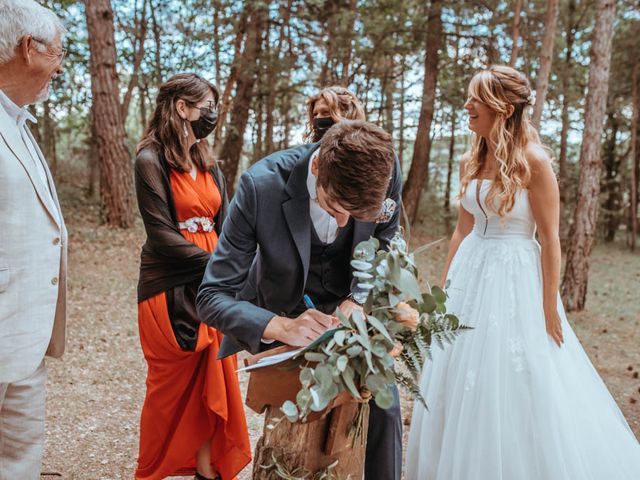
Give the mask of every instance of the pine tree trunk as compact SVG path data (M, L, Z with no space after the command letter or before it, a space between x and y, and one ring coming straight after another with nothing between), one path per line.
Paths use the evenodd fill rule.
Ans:
M428 16L424 83L423 88L422 103L412 161L403 194L403 203L409 221L412 225L416 220L419 202L423 190L428 184L428 172L430 157L431 142L430 131L434 113L439 57L439 53L442 43L442 0L434 0L431 5L430 11Z
M616 6L614 0L599 0L590 56L591 62L589 70L588 91L586 100L585 123L580 158L580 172L578 198L571 231L565 271L562 288L562 297L565 307L570 311L584 309L588 283L588 258L590 254L596 229L602 162L600 149L606 103L608 93L613 31Z
M150 10L152 23L152 29L155 46L154 53L154 57L155 61L154 64L156 86L162 84L162 72L161 49L162 33L156 17L156 8L151 0L150 6Z
M559 176L558 180L560 195L560 207L561 219L564 219L567 196L568 183L567 166L568 134L570 123L569 116L572 64L572 53L576 26L575 21L576 5L575 0L568 0L568 7L566 37L566 48L562 84L563 94L561 119L562 125L560 139L559 170ZM566 222L561 220L560 224L561 238L565 237Z
M520 30L521 18L522 0L516 0L514 8L514 17L511 38L512 42L512 46L511 55L509 63L510 66L515 67L518 56L519 49L518 45L520 33L519 32Z
M249 9L246 5L239 19L235 26L234 51L234 57L231 66L228 78L226 79L225 86L220 99L219 106L218 124L214 132L214 146L213 150L215 158L219 158L223 146L222 133L226 128L228 114L231 107L231 94L236 81L241 60L242 52L242 44L245 37L247 25L247 17L249 13Z
M109 0L85 0L85 7L91 59L91 73L92 107L95 114L93 119L97 143L96 143L100 172L101 199L104 218L108 225L126 228L133 225L135 209L131 171L130 153L127 148L121 106L119 101L118 78L116 70L116 54L114 34L113 13Z
M536 90L536 100L532 120L533 124L537 130L539 128L547 91L553 58L553 53L559 6L559 0L548 0L545 18L545 26L542 46L540 56L540 67L537 74L535 92Z
M451 181L452 180L453 168L453 161L455 153L455 137L456 117L456 113L455 108L452 108L451 119L451 132L449 144L449 152L447 166L447 178L446 182L445 191L444 207L447 217L450 212Z
M221 24L220 16L220 12L223 8L220 0L212 0L213 18L213 44L215 68L215 81L217 86L220 87L221 83L221 47L220 22Z
M405 124L405 91L406 85L405 81L406 59L406 55L403 55L401 61L400 99L399 100L400 115L399 124L399 140L398 155L401 169L405 168L404 167L405 133L404 135Z
M122 113L123 121L126 122L130 104L133 93L133 89L138 86L139 83L138 78L141 64L145 54L145 42L147 34L147 0L143 0L142 10L140 15L140 19L135 22L136 24L137 30L134 41L132 42L134 46L134 54L132 72L122 103Z
M632 77L632 87L633 113L631 127L631 142L630 157L631 161L630 188L630 194L629 223L630 225L629 246L632 252L635 251L638 227L637 209L638 201L638 181L640 166L639 130L640 130L639 120L640 116L640 96L638 91L639 63L636 56Z
M266 6L262 4L254 5L249 18L247 30L247 37L242 55L237 70L236 93L231 111L230 121L226 138L220 153L220 159L222 163L222 170L225 176L230 196L234 188L238 167L243 148L243 139L248 121L254 87L257 75L257 62L261 50L262 36L266 26Z
M48 98L44 103L43 131L44 141L44 155L51 169L52 175L55 177L57 173L58 166L57 151L56 147L57 139L56 125L51 114L51 102Z
M606 242L613 242L619 226L620 218L620 200L621 186L620 182L621 176L619 170L620 162L616 154L616 147L619 128L619 122L613 111L610 111L607 116L607 133L608 137L604 145L603 152L603 162L605 169L605 173L602 179L601 189L606 193L606 199L604 203L604 227L605 233L604 237Z

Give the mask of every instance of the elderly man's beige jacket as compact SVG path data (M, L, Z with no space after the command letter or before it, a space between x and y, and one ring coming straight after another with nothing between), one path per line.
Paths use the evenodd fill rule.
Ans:
M0 102L0 383L11 383L27 377L37 369L45 354L58 357L64 352L66 308L67 234L52 177L43 155L24 122L18 124ZM8 98L0 90L3 100Z

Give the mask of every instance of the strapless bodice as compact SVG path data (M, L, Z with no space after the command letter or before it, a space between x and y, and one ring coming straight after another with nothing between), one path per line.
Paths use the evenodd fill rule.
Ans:
M463 207L474 216L474 232L481 237L492 238L513 238L534 239L536 227L529 201L527 190L523 189L517 191L513 209L501 218L494 210L487 207L486 200L492 181L485 179L473 179L469 184L464 195L461 200ZM480 183L480 190L478 194L478 183Z

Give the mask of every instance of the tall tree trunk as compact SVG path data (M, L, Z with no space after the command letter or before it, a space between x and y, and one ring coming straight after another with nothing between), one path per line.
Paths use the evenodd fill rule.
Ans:
M114 34L113 13L109 0L85 0L85 6L91 61L91 83L93 108L95 113L94 119L101 180L101 196L104 218L108 225L126 228L132 226L134 219L135 206L131 173L130 153L126 145L126 138L118 88L119 83L116 68L116 54Z
M231 119L228 130L227 136L221 150L220 157L222 161L222 170L226 178L229 191L233 191L239 163L243 147L243 137L248 121L252 95L257 73L256 66L262 43L262 35L265 29L266 19L266 8L263 4L253 5L249 18L247 30L247 37L243 51L237 70L236 93L231 111Z
M610 110L607 116L607 139L603 147L603 162L605 169L605 173L602 179L601 189L606 193L606 199L604 205L604 219L605 241L610 242L614 241L616 232L619 226L620 218L620 211L621 176L619 170L620 162L616 153L616 149L619 126L619 121L614 112Z
M57 175L58 162L56 145L57 139L56 125L51 114L51 102L48 98L44 103L43 129L44 137L44 154L47 161L50 166L53 176Z
M439 53L442 44L443 32L441 13L442 13L442 0L433 0L428 15L424 82L421 107L416 138L412 160L403 195L403 202L410 224L414 223L416 219L422 190L428 186L428 172L430 157L431 142L430 131L434 113L438 71Z
M566 48L564 66L562 77L562 86L563 94L561 119L562 125L560 139L559 170L560 210L561 214L561 218L564 218L564 211L566 206L567 192L567 164L568 134L570 123L569 116L571 79L572 67L572 54L575 35L576 23L575 24L576 4L575 0L568 0L567 24L566 33ZM560 221L561 239L565 236L565 228L566 222Z
M457 105L453 103L451 105L451 135L449 145L449 153L447 165L447 176L445 190L444 208L446 213L447 230L449 230L450 212L451 183L453 172L453 162L455 154L455 137L457 116L456 113ZM457 68L459 59L460 47L459 27L456 27L455 47L454 60L453 64L455 68Z
M596 230L602 161L600 148L605 110L608 93L613 30L616 7L615 0L599 0L590 56L591 64L589 69L588 92L586 100L585 123L580 158L580 170L578 199L571 231L562 291L562 297L567 310L582 310L585 306L588 281L588 260Z
M405 138L404 132L405 128L405 97L406 79L405 75L406 67L406 55L403 54L401 61L400 88L400 93L399 106L400 110L399 129L399 144L398 153L401 169L404 169L404 160Z
M141 81L138 86L139 98L138 96L139 104L139 109L141 129L143 131L145 130L147 122L147 108L148 90L148 86L147 81L145 78L144 83Z
M453 161L455 153L455 142L456 120L456 113L455 108L452 108L451 117L451 134L449 144L449 152L447 166L447 176L445 190L444 208L446 213L449 214L450 210L451 183L453 170Z
M213 152L215 157L219 158L223 147L222 134L226 127L226 122L231 104L231 94L236 81L241 62L242 50L242 44L246 33L247 23L247 19L249 12L249 6L245 5L241 15L235 26L234 51L234 56L226 83L220 99L218 122L217 127L214 132L214 145Z
M152 0L150 6L150 11L151 15L153 36L155 45L154 53L155 63L154 61L155 73L155 80L158 87L162 82L162 71L161 50L162 34L160 26L157 20L156 13L156 7L153 3ZM160 5L160 2L157 3Z
M536 100L532 120L533 124L537 130L540 128L540 122L547 92L553 57L553 53L559 6L559 0L548 0L545 18L545 26L542 47L540 57L540 66L536 80Z
M518 56L519 48L518 44L519 40L521 20L522 0L516 0L514 8L514 17L511 36L512 44L511 56L509 63L510 66L515 67Z
M217 86L220 87L221 83L221 45L220 38L221 38L220 31L220 10L222 10L222 2L219 0L212 0L213 18L213 47L214 51L215 73L215 81Z
M346 87L349 82L353 40L355 32L354 28L357 11L357 0L325 0L324 7L325 28L329 37L326 50L326 59L320 74L320 82L325 85L339 84Z
M89 183L87 193L87 198L92 201L99 201L100 181L99 154L97 146L97 134L95 130L95 116L94 107L90 106L90 117L89 160Z
M139 21L135 22L137 25L137 29L134 41L132 42L134 46L134 54L132 72L122 103L122 113L123 121L126 121L133 92L133 89L138 86L139 82L138 80L139 72L145 51L145 42L147 34L147 0L143 0L142 8Z
M638 227L638 217L637 213L638 197L638 181L640 166L640 148L638 135L640 128L639 122L640 116L640 96L638 91L639 63L636 56L632 77L632 87L633 113L631 127L631 140L630 157L631 161L630 188L630 194L629 223L630 225L629 246L632 252L635 251Z

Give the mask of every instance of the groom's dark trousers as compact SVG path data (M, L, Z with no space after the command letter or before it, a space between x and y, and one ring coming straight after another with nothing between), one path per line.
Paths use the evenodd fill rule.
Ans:
M387 223L362 222L351 219L332 244L324 245L318 239L311 222L307 181L309 161L313 152L320 146L316 143L274 153L257 163L242 175L219 240L207 267L197 298L197 308L200 319L225 334L219 356L224 357L245 349L254 354L270 347L262 341L264 329L274 315L295 317L304 309L302 298L306 292L315 300L317 309L330 314L356 288L349 262L354 246L374 235L385 249L399 226L401 183L400 169L397 158L387 194L399 206ZM365 464L365 480L400 480L402 459L402 431L399 398L396 388L394 405L387 410L381 409L371 402L371 406Z

